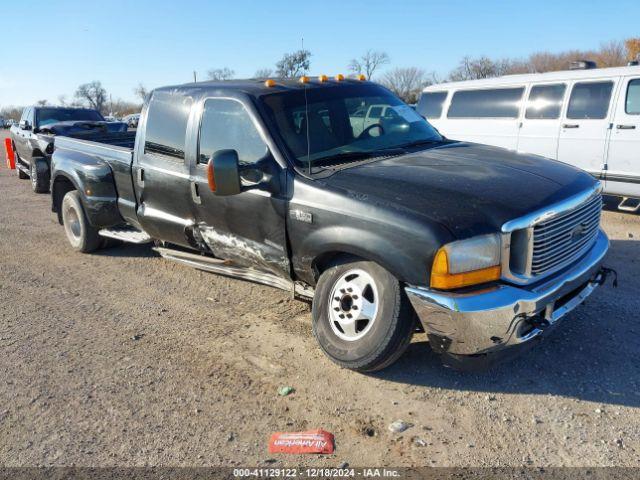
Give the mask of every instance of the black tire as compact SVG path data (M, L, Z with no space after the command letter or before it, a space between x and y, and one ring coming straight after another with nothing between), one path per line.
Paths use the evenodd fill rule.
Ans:
M98 230L89 223L81 203L78 191L73 190L66 193L63 199L61 207L63 223L68 240L74 250L83 253L89 253L94 251L101 247L102 243L102 239L98 234Z
M20 158L16 150L14 150L14 155L16 171L17 175L19 179L24 180L29 178L30 177L19 168L21 164Z
M404 352L410 343L415 324L415 314L400 282L385 269L373 262L345 258L322 273L318 282L312 308L312 318L313 334L324 352L332 361L345 368L361 372L370 372L383 369L395 362ZM361 338L350 340L339 337L341 329L330 314L330 309L338 311L334 302L338 297L331 298L332 291L354 272L363 271L373 280L377 294L377 310L370 328L365 326L361 333L356 332ZM365 288L362 295L367 296Z
M35 193L49 193L49 177L48 173L43 172L42 169L38 169L37 161L33 159L30 166L30 174L32 189Z

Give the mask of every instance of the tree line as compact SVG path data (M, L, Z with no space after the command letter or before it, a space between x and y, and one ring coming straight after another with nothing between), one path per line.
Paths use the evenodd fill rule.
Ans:
M569 50L557 53L543 51L535 52L524 58L493 58L486 56L474 57L466 56L461 59L456 67L445 76L415 66L397 67L381 72L384 67L391 64L391 58L386 52L371 49L352 59L347 66L348 71L383 84L408 103L416 103L421 91L428 85L450 81L470 80L525 73L542 73L551 71L566 70L572 62L580 60L594 60L598 67L612 67L625 65L630 61L640 59L640 37L603 43L597 50ZM63 95L58 97L57 104L64 106L79 106L93 108L105 114L109 113L122 116L140 111L142 103L149 92L142 83L132 90L139 102L132 102L119 99L114 101L99 81L93 81L79 86L70 101ZM312 53L307 48L283 54L273 67L266 67L256 70L253 78L295 78L307 74L311 68ZM208 79L218 81L236 78L235 71L228 67L213 68L207 72ZM22 113L22 107L6 107L0 110L0 115L6 118L19 118ZM39 100L38 105L48 105L48 100Z

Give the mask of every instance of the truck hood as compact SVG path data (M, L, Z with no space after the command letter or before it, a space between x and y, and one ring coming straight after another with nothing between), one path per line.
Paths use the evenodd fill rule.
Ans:
M504 223L553 204L593 187L596 180L584 171L560 162L533 155L526 155L503 149L471 143L455 142L427 150L341 169L323 180L331 187L346 191L350 195L368 202L426 217L445 226L458 238L467 238L471 236L499 231Z
M66 136L94 132L97 130L102 130L110 133L127 131L128 125L122 122L90 121L82 120L84 121L68 121L49 124L40 128L40 132L47 135L62 135Z

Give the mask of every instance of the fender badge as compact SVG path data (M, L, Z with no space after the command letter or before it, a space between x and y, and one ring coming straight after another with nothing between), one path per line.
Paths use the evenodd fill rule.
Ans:
M309 223L309 224L313 223L313 217L311 213L300 210L291 210L290 213L290 217L294 219L305 223Z

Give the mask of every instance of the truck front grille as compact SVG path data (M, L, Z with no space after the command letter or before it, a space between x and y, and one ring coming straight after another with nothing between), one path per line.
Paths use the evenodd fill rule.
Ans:
M574 209L538 223L533 228L533 245L530 271L532 276L540 275L570 263L588 250L594 243L598 233L602 206L602 195L597 194L578 207Z

